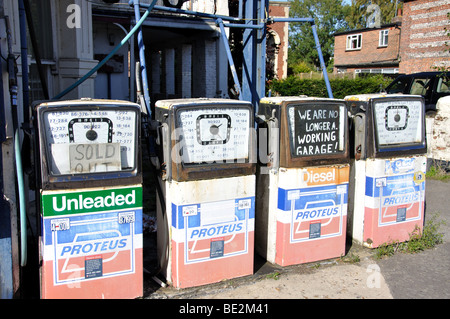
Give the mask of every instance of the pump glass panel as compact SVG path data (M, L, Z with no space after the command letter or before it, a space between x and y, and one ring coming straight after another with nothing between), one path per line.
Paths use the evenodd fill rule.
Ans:
M238 160L246 160L249 156L249 138L251 123L251 114L249 108L220 106L215 106L207 108L181 108L176 111L176 133L179 142L181 161L185 164L217 163Z
M375 125L378 142L379 147L400 144L412 144L421 143L422 141L423 103L419 100L403 100L395 101L391 100L389 101L378 101L374 102L374 109Z
M345 152L345 121L346 119L345 106L337 104L318 103L312 104L296 104L288 105L287 110L291 150L292 157L301 157L337 154Z
M136 111L125 108L108 108L82 109L77 107L65 108L55 108L44 111L42 118L46 149L50 174L55 175L97 173L130 170L135 169L136 130Z

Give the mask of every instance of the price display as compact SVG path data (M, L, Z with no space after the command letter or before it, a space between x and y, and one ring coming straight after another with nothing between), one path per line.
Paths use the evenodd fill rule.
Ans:
M181 161L186 164L222 162L232 160L247 159L249 155L249 138L251 123L250 124L251 114L249 108L235 107L213 107L209 108L179 108L176 114L176 133L179 138L181 149Z
M49 164L50 170L53 175L105 172L127 170L135 168L136 128L136 111L128 109L97 108L93 109L69 108L58 108L54 107L44 111L42 117L47 153L50 158Z
M422 139L423 103L419 100L401 100L397 101L378 101L374 103L374 108L375 126L377 131L378 143L381 146L397 144L406 144L421 143Z

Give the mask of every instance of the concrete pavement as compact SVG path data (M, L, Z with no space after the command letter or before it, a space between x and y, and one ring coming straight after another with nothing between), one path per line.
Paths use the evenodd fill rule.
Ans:
M441 226L440 231L444 233L444 243L439 245L432 249L415 254L397 253L393 256L378 260L374 258L374 250L349 243L349 249L345 257L314 263L284 267L280 267L266 262L259 257L255 255L255 273L250 276L228 280L215 284L185 289L175 289L171 287L161 287L153 281L150 275L146 275L144 286L145 291L144 298L149 299L214 299L218 298L225 299L342 299L393 299L411 298L415 299L440 298L450 298L450 183L432 180L426 180L426 221L430 219L432 215L438 214L438 219L447 223ZM354 256L360 259L355 263Z

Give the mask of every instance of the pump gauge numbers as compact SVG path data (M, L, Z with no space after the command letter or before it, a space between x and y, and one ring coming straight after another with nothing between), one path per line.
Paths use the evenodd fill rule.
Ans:
M207 108L179 108L176 114L176 124L177 134L181 148L180 153L182 162L186 164L220 162L238 159L247 159L249 155L250 113L250 108L218 106L214 106Z
M384 102L379 101L375 102L374 106L377 136L378 136L378 143L381 147L384 145L422 143L422 137L423 107L421 100L407 100L391 101L393 100Z
M88 109L84 109L77 107L52 107L44 111L41 120L49 162L50 172L55 175L86 173L92 173L129 170L135 168L136 128L136 111L129 108L111 107Z

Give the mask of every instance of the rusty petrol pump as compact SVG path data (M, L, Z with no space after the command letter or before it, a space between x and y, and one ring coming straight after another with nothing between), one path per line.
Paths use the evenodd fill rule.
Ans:
M38 189L40 198L39 207L41 222L40 244L41 274L40 282L41 298L135 298L143 295L142 234L142 181L140 145L140 108L137 104L121 101L83 99L71 101L44 102L35 106L35 115Z
M388 94L367 94L349 96L345 97L353 119L352 138L354 142L354 148L351 163L351 178L355 180L350 192L349 215L349 231L354 241L371 248L375 248L383 244L406 241L415 230L421 231L424 222L426 157L427 147L425 136L425 109L424 100L421 96Z
M159 182L164 196L160 197L157 207L158 235L158 254L163 275L169 283L178 288L197 286L246 275L253 274L254 242L255 181L254 140L254 109L250 102L225 99L196 98L192 99L162 100L156 102L155 119L161 123L159 130L159 159L161 171Z
M258 114L259 120L258 133L260 160L265 150L260 146L267 144L267 160L259 162L257 173L256 236L255 249L270 262L284 266L310 262L337 257L345 253L347 207L349 182L348 121L347 107L344 100L300 96L298 97L281 97L263 98L260 103Z

